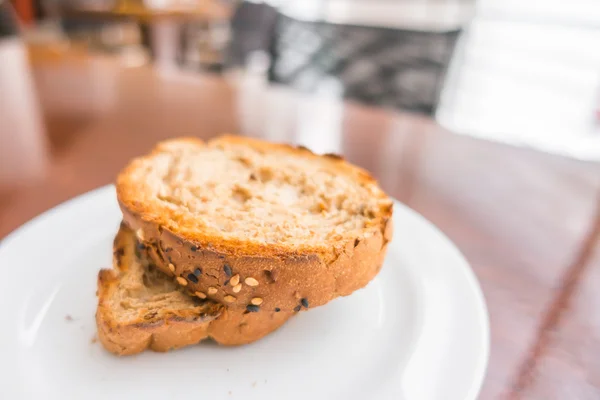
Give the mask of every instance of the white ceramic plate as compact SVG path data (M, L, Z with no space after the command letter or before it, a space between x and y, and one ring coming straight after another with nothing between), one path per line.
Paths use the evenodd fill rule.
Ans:
M121 219L113 186L96 190L57 207L31 221L13 233L0 244L0 313L2 324L0 331L0 399L245 399L278 400L359 399L462 400L476 398L486 370L489 347L488 318L483 297L474 275L457 249L431 224L401 204L396 204L394 214L395 234L382 272L364 289L311 311L301 313L273 334L254 344L232 348L206 343L165 354L148 352L135 356L118 358L106 352L95 340L96 272L111 265L112 240Z

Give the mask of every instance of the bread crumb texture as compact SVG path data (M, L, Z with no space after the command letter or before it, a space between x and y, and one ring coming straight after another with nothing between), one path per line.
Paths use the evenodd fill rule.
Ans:
M134 160L118 178L119 199L146 219L158 222L175 232L180 232L193 241L195 232L201 231L204 237L218 236L226 240L251 242L261 245L277 244L299 250L303 247L321 248L335 242L363 236L380 229L382 216L387 218L391 213L392 202L369 174L337 157L315 155L304 149L232 137L225 137L206 143L193 139L181 139L160 143L151 155Z

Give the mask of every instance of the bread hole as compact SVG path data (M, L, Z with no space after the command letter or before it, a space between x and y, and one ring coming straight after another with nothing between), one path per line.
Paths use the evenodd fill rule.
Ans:
M180 164L176 161L168 166L168 169L166 174L162 177L163 183L168 184L168 183L173 181L175 178L177 174L177 169L179 165Z
M310 212L313 214L320 214L320 213L328 211L329 207L328 206L325 202L321 201L316 202L318 203L313 204L310 208Z
M375 213L372 209L368 208L365 204L362 204L357 210L359 215L366 217L370 219L376 218L375 217Z
M317 191L317 187L311 184L304 184L301 188L299 192L301 196L314 196Z
M174 205L181 206L183 205L180 199L176 197L168 195L158 194L157 193L157 198L160 200Z
M153 311L146 314L145 314L143 318L146 320L149 320L157 316L157 311Z
M125 310L129 310L136 309L136 305L132 304L132 302L130 298L134 298L136 295L136 293L129 290L129 289L125 291L124 295L126 298L120 300L119 304L121 308Z
M151 263L147 268L149 269L143 273L142 278L142 282L144 286L149 293L159 286L165 286L161 285L165 279L167 279L166 275L161 271L156 268ZM154 267L151 270L150 267Z
M335 207L338 210L342 210L344 202L347 200L347 196L342 194L335 197L334 201Z
M194 187L189 189L189 190L194 196L197 199L203 203L207 203L212 199L209 195L210 190L214 190L215 184L214 182L209 182L203 187Z
M232 194L232 198L239 203L242 204L246 202L252 198L252 194L248 188L242 186L236 185L233 189Z
M250 158L243 156L238 156L235 160L237 161L246 167L250 167L252 166L252 162Z
M265 270L264 272L267 278L270 283L275 283L277 280L279 276L279 274L278 270Z
M262 167L258 169L257 173L258 177L261 182L266 183L270 181L274 178L274 171L270 168L266 167Z

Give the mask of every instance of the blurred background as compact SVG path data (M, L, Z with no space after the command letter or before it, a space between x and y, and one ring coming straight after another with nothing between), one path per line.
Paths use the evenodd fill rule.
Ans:
M286 85L300 91L342 97L364 104L419 113L433 117L443 126L459 133L589 160L600 160L600 51L600 7L595 0L554 1L478 0L270 0L2 0L3 63L17 40L26 48L29 57L71 57L92 53L116 59L125 67L152 65L162 72L212 73ZM110 102L110 89L98 83L96 90L102 91L95 106ZM22 86L9 77L14 66L3 65L1 83ZM33 76L44 84L38 95L43 97L54 79ZM33 94L30 103L40 103ZM2 97L11 97L6 89Z
M600 399L600 366L592 354L600 354L600 322L596 306L600 301L595 289L600 282L600 4L599 0L115 0L0 0L0 239L33 216L69 198L112 181L126 161L149 150L158 140L179 136L209 137L228 132L305 145L317 152L336 152L369 170L389 193L437 224L464 252L482 284L492 319L492 356L481 398Z

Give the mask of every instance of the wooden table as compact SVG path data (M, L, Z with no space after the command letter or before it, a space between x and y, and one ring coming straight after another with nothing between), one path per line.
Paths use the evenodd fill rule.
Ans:
M114 61L91 58L85 62L44 62L38 59L34 68L51 144L51 160L45 180L29 187L12 191L0 198L0 238L39 213L69 198L112 181L121 167L132 157L146 152L160 139L186 135L207 138L226 131L306 144L318 150L342 152L349 160L370 170L389 193L432 221L454 241L469 260L482 285L491 317L492 341L490 364L481 399L600 399L600 293L600 166L483 141L450 133L426 118L344 103L326 96L311 100L282 88L267 88L257 77L234 82L210 75L161 77L148 68L122 69Z

